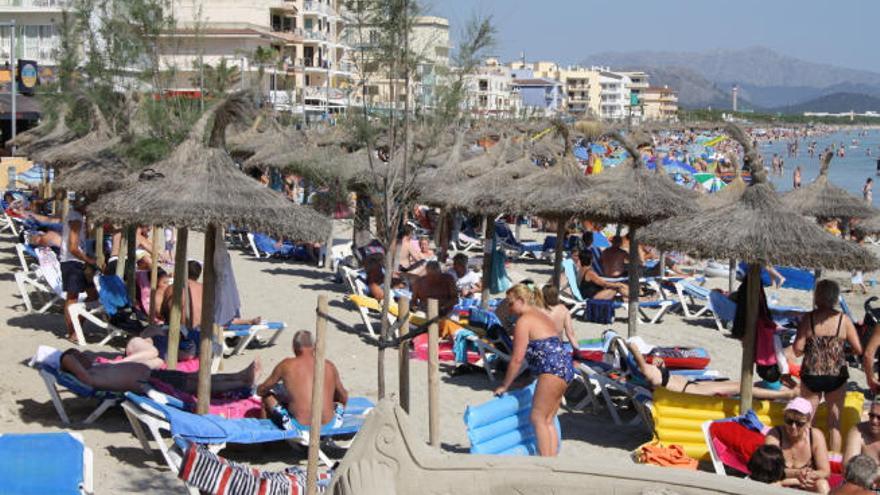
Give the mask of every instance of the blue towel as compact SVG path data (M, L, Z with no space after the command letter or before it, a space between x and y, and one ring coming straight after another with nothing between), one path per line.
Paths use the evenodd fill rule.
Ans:
M462 329L455 333L453 348L455 362L466 364L468 363L467 354L468 350L475 349L475 345L469 341L469 338L478 336L473 331L466 329Z
M30 494L80 494L79 487L83 482L83 457L84 447L81 442L67 433L48 433L44 434L0 434L0 493L25 495Z
M110 316L114 316L118 310L129 306L129 301L127 293L127 287L120 277L113 275L102 275L100 278L100 284L99 299L106 313Z

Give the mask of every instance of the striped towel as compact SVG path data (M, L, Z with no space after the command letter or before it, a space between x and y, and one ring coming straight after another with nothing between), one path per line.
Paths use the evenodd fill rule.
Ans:
M306 493L306 470L298 466L289 467L282 472L263 472L245 465L227 460L194 443L190 443L183 461L183 465L178 475L185 483L196 488L201 492L213 495L300 495ZM332 471L318 473L318 482L317 493L325 493L331 481Z

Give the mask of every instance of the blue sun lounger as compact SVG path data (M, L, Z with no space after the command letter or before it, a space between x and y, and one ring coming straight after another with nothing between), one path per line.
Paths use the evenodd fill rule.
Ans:
M75 433L62 432L58 433L28 434L0 434L0 493L22 495L42 495L46 494L59 495L89 494L93 492L92 453L84 444L81 435Z
M198 415L183 410L184 404L178 399L153 391L149 397L131 393L125 393L126 402L121 403L137 438L146 452L150 452L149 441L142 426L147 427L169 467L177 471L180 465L180 453L189 442L204 444L216 453L228 444L250 444L265 443L283 440L307 447L309 439L309 432L296 429L285 430L278 427L271 420L251 418L229 419L214 415ZM357 433L363 424L365 417L374 406L368 399L354 397L349 400L344 413L342 425L334 428L324 427L320 436L329 438L351 436ZM162 431L168 432L178 450L174 451L162 435ZM322 451L318 455L326 465L330 465L332 460Z
M52 402L63 424L70 424L70 420L66 412L60 396L60 387L81 398L99 400L99 406L84 420L83 424L90 424L99 418L106 410L122 401L123 395L119 393L95 389L83 383L73 375L45 364L34 364L45 384Z

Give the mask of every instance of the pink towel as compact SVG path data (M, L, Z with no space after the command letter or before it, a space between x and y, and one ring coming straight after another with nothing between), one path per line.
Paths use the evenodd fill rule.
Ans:
M249 417L254 418L258 418L262 407L260 397L246 397L248 398L234 400L224 399L212 399L209 406L209 413L221 416L230 419L236 419ZM193 406L197 401L196 396L176 389L165 383L158 380L150 380L150 385L160 392L174 397L184 402L189 406Z

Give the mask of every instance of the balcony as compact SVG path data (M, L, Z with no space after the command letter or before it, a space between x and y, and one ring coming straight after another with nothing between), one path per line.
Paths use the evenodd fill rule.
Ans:
M335 16L336 14L335 10L328 4L312 0L306 0L303 4L302 14L307 15L316 15Z
M328 38L326 34L322 32L317 31L308 29L297 28L294 32L302 38L304 42L327 42Z
M70 0L0 0L0 9L9 8L14 8L17 10L57 10L59 11L69 7Z

